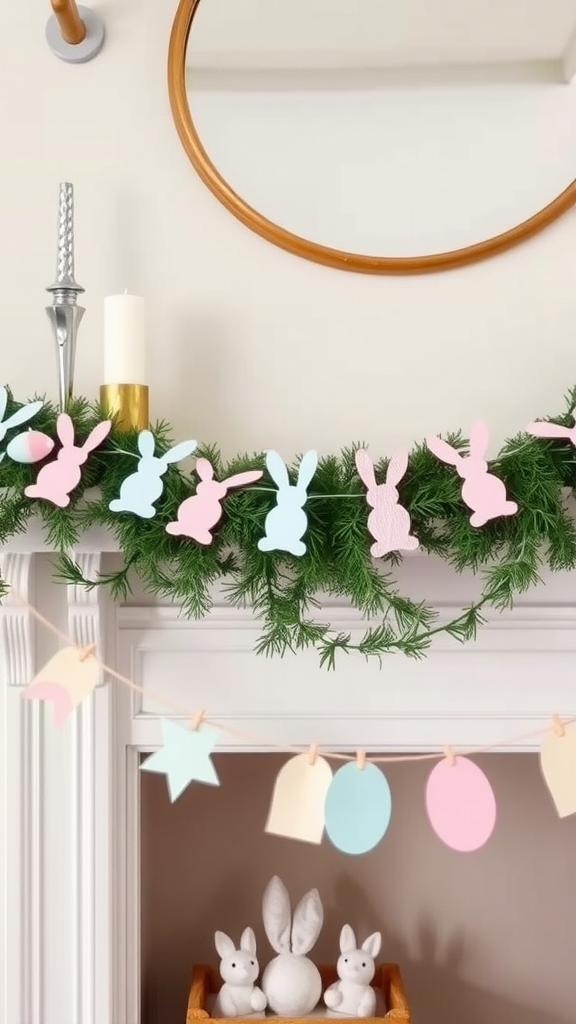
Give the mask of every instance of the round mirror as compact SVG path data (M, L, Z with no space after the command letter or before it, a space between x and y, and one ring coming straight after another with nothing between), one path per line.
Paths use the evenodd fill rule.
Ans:
M243 223L273 243L300 256L343 269L376 273L413 273L446 269L493 255L536 233L576 203L576 180L566 187L576 163L575 91L561 80L567 69L561 61L576 20L575 0L533 0L524 11L520 0L469 0L464 6L460 0L362 0L357 4L338 0L181 0L173 27L169 57L169 89L176 126L189 157L207 186Z

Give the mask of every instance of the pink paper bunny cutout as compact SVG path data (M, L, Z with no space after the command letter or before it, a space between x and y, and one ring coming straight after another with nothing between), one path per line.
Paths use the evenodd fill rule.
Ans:
M396 550L415 550L419 544L418 539L410 533L411 523L409 512L399 503L399 493L396 486L405 474L408 463L408 451L404 449L398 450L390 460L385 483L378 485L375 476L373 463L367 451L361 449L356 452L355 461L359 475L367 487L367 501L373 510L368 516L367 527L375 542L371 547L372 557L381 557Z
M541 438L558 439L564 439L568 440L576 447L576 424L571 427L567 427L557 424L549 422L532 422L527 426L527 431L530 435Z
M474 512L470 517L470 524L475 527L479 527L496 518L515 514L518 510L518 503L508 500L504 483L496 476L488 472L488 465L484 458L488 445L488 427L483 421L477 421L472 425L470 433L469 456L463 456L454 448L439 437L430 437L426 439L427 446L440 460L456 467L458 473L464 482L462 486L462 500Z
M58 453L56 459L41 468L37 478L36 483L25 488L25 493L28 497L44 499L59 507L66 507L70 501L70 494L81 480L80 466L87 461L89 453L99 446L109 434L112 424L111 420L102 421L95 426L81 447L74 445L74 426L69 414L61 413L57 420L57 434L63 446Z
M177 511L177 520L167 524L166 531L170 534L178 536L187 536L201 544L210 544L213 539L211 531L221 518L223 511L221 503L230 488L237 487L255 482L262 477L263 471L248 471L234 475L223 481L213 480L214 470L208 459L199 458L196 465L196 470L200 478L195 494L183 501Z

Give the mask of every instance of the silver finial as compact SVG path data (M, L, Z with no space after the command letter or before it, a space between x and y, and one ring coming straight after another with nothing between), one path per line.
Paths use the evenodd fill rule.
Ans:
M72 396L77 333L85 309L77 305L77 296L85 290L75 281L74 252L74 189L71 183L63 182L59 186L58 237L56 282L46 289L52 293L52 305L46 311L52 327L56 348L58 371L60 409L65 409L67 402Z

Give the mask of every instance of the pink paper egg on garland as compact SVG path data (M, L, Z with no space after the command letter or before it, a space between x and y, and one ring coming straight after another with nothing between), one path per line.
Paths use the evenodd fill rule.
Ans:
M479 849L487 842L493 832L496 820L496 802L492 788L484 772L473 762L466 757L457 756L443 758L431 771L426 788L426 807L430 823L435 833L448 847L459 852L471 852Z
M6 453L12 461L22 464L33 464L47 457L53 449L55 444L54 440L44 433L34 430L29 430L13 438L7 446Z

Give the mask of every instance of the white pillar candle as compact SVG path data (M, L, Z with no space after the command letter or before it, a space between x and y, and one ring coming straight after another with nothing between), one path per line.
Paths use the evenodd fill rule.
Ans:
M104 298L104 353L103 384L146 384L144 298L126 293Z

